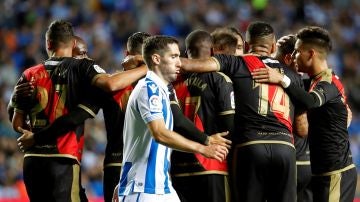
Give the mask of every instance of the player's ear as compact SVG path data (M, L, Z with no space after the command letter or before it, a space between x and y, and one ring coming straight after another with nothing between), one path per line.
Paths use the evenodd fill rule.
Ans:
M284 58L284 60L285 64L289 66L292 62L293 61L292 56L292 54L286 54Z
M318 53L313 49L310 49L309 52L309 57L312 58Z
M274 41L271 46L270 54L272 54L276 52L277 46L276 45L276 41Z
M77 45L77 40L76 39L72 39L72 43L71 41L72 45L72 49L74 49Z
M249 43L245 41L244 46L244 54L249 52L250 47Z
M155 65L159 65L161 60L161 58L159 54L153 54L151 57L153 62Z
M125 54L124 52L125 56L131 55L130 54L128 50L123 51L125 52Z
M53 49L53 45L51 41L52 40L47 39L46 42L46 46L47 50L51 51Z

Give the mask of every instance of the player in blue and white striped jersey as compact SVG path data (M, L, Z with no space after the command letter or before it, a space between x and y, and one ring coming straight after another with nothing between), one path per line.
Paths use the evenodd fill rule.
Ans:
M179 57L180 53L177 40L171 37L163 36L154 36L147 39L143 46L143 54L145 62L149 68L146 77L138 82L129 99L126 111L123 135L124 137L124 143L123 166L120 179L118 192L120 201L180 201L175 191L172 186L169 174L171 148L188 152L200 153L207 157L220 160L224 160L228 152L226 146L214 145L205 146L187 139L177 133L172 131L173 125L173 116L170 108L169 93L167 85L171 82L175 80L181 64Z

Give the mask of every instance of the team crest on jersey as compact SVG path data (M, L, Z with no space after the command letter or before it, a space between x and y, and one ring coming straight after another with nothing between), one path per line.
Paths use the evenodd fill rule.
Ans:
M106 71L100 67L101 66L94 64L96 65L93 65L94 68L97 73L106 73Z
M152 95L149 99L150 111L153 112L161 112L162 110L162 105L160 97L157 95Z
M154 94L155 94L158 88L158 86L153 83L151 84L148 85L148 86L152 92Z

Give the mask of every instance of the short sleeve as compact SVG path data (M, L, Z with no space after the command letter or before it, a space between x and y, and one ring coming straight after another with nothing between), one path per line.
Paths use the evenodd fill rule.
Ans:
M93 61L85 58L86 59L83 59L79 60L80 64L80 75L81 75L85 78L83 78L87 83L91 83L91 84L95 81L97 77L103 74L106 74L106 71Z
M216 84L217 93L216 97L219 109L219 115L223 115L234 114L235 112L235 102L232 82L229 77L220 72L217 72L218 76Z
M20 112L24 111L28 111L35 105L36 99L36 91L34 91L33 95L34 96L21 98L20 96L15 96L14 98L14 92L13 92L10 105L14 108L15 111ZM28 82L26 75L23 73L17 82L16 85L19 85Z
M224 73L231 78L236 77L240 77L249 76L249 74L245 65L245 64L243 60L240 56L227 55L219 54L220 55L215 55L212 57L217 63L219 67L218 70Z
M147 82L145 86L140 90L139 97L137 100L138 109L145 123L148 123L154 120L161 119L163 119L163 99L164 99L161 93L160 92L159 86L153 82Z
M317 83L315 87L309 92L315 94L318 100L319 99L320 101L320 106L337 97L340 96L340 93L336 86L326 81L319 81L321 82Z

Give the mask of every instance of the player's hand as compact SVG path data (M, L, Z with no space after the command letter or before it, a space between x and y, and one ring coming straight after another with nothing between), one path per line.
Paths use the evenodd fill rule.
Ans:
M280 84L283 78L283 75L274 68L267 67L265 68L259 68L254 70L251 74L253 78L256 82L263 83L271 83Z
M209 139L209 145L212 144L216 144L224 146L228 148L229 149L231 148L231 144L232 142L224 137L230 133L227 130L226 132L216 133L210 136Z
M18 145L21 151L25 152L28 149L33 146L35 142L34 135L31 131L23 129L24 128L18 127L18 131L22 133L22 136L17 139Z
M118 202L119 201L118 192L119 185L118 183L114 189L113 193L112 202Z
M140 55L129 55L125 57L122 63L122 65L125 71L128 70L136 68L140 66L145 63L144 62L143 57Z
M13 98L13 99L18 100L22 99L26 99L32 95L34 91L35 86L34 88L33 79L32 81L19 84L14 87Z
M204 156L208 158L216 159L220 161L224 161L225 160L227 155L229 152L229 151L225 146L214 144L213 144L206 146L202 146L201 150L200 148L200 153Z

